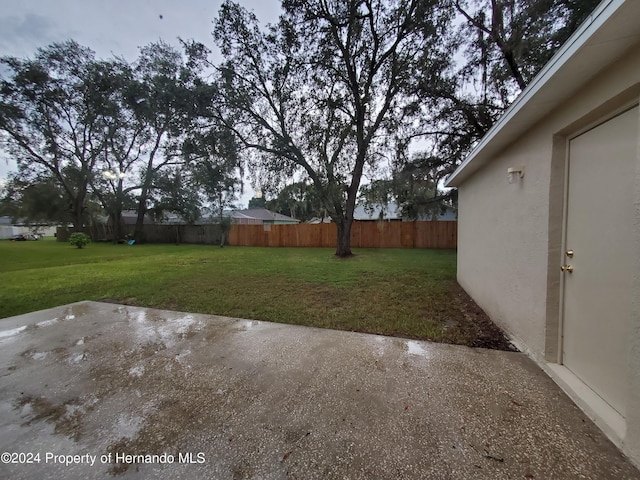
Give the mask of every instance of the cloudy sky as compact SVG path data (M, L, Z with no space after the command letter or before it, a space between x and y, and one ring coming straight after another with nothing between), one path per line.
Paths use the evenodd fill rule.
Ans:
M0 56L6 55L23 57L33 55L37 48L56 42L72 39L94 50L98 57L122 56L129 60L136 59L139 47L161 39L176 46L178 38L198 40L213 48L213 41L211 36L212 24L222 0L60 0L1 0L0 17ZM243 5L254 12L262 24L274 22L279 15L279 0L238 0ZM3 155L0 159L0 178L6 177L8 171L16 167ZM241 203L246 203L252 192L249 188L249 193L244 196Z

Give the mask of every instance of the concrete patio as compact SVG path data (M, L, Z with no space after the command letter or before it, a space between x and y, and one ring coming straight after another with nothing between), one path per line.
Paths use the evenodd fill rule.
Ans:
M0 478L114 478L317 479L471 479L574 479L640 479L640 474L540 369L523 354L477 349L379 336L91 302L82 302L0 321L0 451L2 455Z

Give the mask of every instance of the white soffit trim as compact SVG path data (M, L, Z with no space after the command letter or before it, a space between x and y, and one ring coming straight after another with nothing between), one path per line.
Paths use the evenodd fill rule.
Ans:
M447 180L445 186L456 187L521 135L584 85L606 67L622 56L628 49L640 41L640 0L604 0L574 33L516 99Z

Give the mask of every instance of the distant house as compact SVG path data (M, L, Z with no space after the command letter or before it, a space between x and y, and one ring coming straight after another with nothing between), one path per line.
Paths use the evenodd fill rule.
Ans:
M11 238L12 236L17 235L23 233L18 226L14 225L13 221L12 221L11 217L6 216L2 216L0 219L0 238L5 239Z
M231 218L234 224L297 224L301 221L263 208L256 208L254 209L232 210L225 210L222 216ZM173 212L164 212L161 218L154 220L149 214L145 215L144 220L145 225L155 224L162 225L184 225L188 223L181 215ZM135 225L137 218L137 212L130 210L122 211L122 223L126 226ZM210 216L202 217L191 223L194 225L210 225L219 223L219 216L215 214Z
M536 76L447 181L447 186L458 188L458 238L457 279L462 287L573 399L636 464L640 465L640 107L640 0L605 0Z
M314 217L304 223L311 224L331 223L332 223L332 219L329 217L324 217L322 218L318 217Z
M299 220L261 208L253 208L255 209L233 210L224 210L222 216L231 218L233 224L296 224L301 222ZM187 224L181 215L171 212L165 212L162 219L157 221L158 224L168 225ZM220 220L218 214L213 214L209 216L202 217L193 222L194 225L205 225L218 224ZM154 223L152 220L145 217L145 223ZM135 223L135 217L132 222Z
M28 234L35 232L43 236L54 236L56 231L56 227L44 222L30 222L28 223L23 220L18 219L15 223L10 216L0 216L0 239L8 239L15 235Z
M122 223L125 225L135 225L137 221L137 211L131 210L126 210L122 212L121 217ZM153 224L154 222L152 218L146 213L143 220L143 224Z
M376 221L381 219L388 221L410 221L409 219L403 218L401 210L396 202L390 202L384 207L380 204L374 204L367 206L362 204L356 205L354 212L354 220L361 221ZM440 221L453 221L457 220L457 214L454 208L446 206L443 212L439 213L435 220ZM426 214L419 217L417 220L424 221L428 221L432 220L432 214Z
M262 225L283 224L297 224L301 221L263 208L255 208L253 209L235 210L228 212L228 216L231 217L234 224L258 224Z
M402 214L398 205L394 202L390 202L386 205L378 204L366 205L362 204L356 205L354 212L354 220L361 221L376 221L380 220L391 221L402 221Z
M377 221L381 220L388 221L413 221L402 216L401 210L396 202L390 202L385 206L376 203L369 206L362 204L356 205L354 212L354 220L359 221ZM443 212L439 213L435 220L438 221L457 221L457 211L452 207L446 206ZM315 217L305 223L313 224L326 223L331 223L332 219L328 217L321 218ZM417 220L422 221L432 221L432 214L426 214L419 217Z
M445 206L444 211L440 211L435 219L437 221L457 221L458 217L457 213L457 209L450 206ZM424 216L419 220L425 220L429 221L433 219L430 213L429 215Z

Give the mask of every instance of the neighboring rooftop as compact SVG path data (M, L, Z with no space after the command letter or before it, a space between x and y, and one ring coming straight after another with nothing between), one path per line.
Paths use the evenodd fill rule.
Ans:
M13 221L12 216L0 216L0 225L10 226L14 225L15 226L24 226L29 225L33 226L42 225L55 225L55 222L45 221L34 221L36 220L29 221L25 218L20 218Z
M381 204L374 204L367 206L361 204L356 206L354 213L354 219L360 221L365 221L380 220L382 211L382 220L403 220L402 210L396 202L392 201L383 207ZM452 221L457 220L457 214L454 208L448 206L444 206L442 211L437 216L437 220L446 221L444 220ZM433 218L431 213L427 213L419 216L416 220L425 221L429 221Z
M137 211L133 210L127 210L122 211L121 215L122 220L125 225L135 225L137 221ZM145 214L143 222L145 224L153 224L154 222L152 218L149 215ZM108 217L105 216L105 222Z
M381 219L388 220L402 220L402 213L396 202L390 202L384 206L381 204L373 204L366 206L362 204L356 205L354 212L354 220L377 220Z
M230 212L230 216L235 219L247 219L251 220L274 221L282 221L295 223L299 223L300 221L291 217L262 208L255 208L251 209L235 210Z

